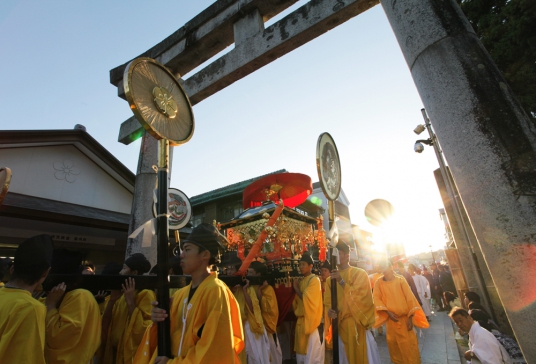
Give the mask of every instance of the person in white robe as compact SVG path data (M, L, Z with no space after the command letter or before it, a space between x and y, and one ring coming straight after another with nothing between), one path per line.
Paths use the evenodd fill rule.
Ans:
M417 269L413 264L409 264L408 268L408 272L410 273L414 280L415 284L420 300L422 303L422 308L425 315L430 322L431 311L430 300L431 296L431 292L429 282L425 277L421 275L421 271L418 267Z
M469 335L469 350L465 352L464 356L466 360L472 363L493 364L511 364L512 360L504 348L495 337L492 333L481 327L479 323L472 318L465 309L457 307L452 310L449 316L456 324L461 331Z

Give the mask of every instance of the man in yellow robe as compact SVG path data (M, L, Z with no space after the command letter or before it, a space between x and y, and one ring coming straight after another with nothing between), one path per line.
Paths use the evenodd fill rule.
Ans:
M414 325L425 328L428 327L428 323L421 308L404 277L395 274L389 264L384 264L383 268L383 277L375 281L374 290L374 301L376 313L376 321L374 326L378 327L386 322L386 338L391 360L394 364L420 364L420 356L417 337L413 329Z
M147 330L134 360L136 364L154 363L179 364L215 363L228 364L240 364L238 355L244 348L244 338L239 308L235 298L225 284L217 278L217 273L210 271L210 267L217 262L221 253L224 249L222 243L225 239L213 225L203 223L193 229L191 234L182 242L181 265L184 273L191 276L192 280L190 284L176 292L172 299L170 314L172 358L157 355L157 323L163 321L167 316L166 311L157 307L158 302L153 302L152 319L153 323Z
M69 290L63 282L50 291L44 303L47 309L45 339L45 357L47 364L66 364L89 363L92 359L100 344L101 336L101 317L98 304L91 292L83 289ZM76 274L80 272L81 254L64 250L55 251L51 272L55 274Z
M275 364L282 364L282 353L280 344L276 333L279 314L278 304L274 288L266 281L261 285L254 285L253 287L257 295L258 300L260 304L261 312L264 325L268 338L270 349L270 363ZM266 274L266 265L256 261L252 262L248 270L248 275L255 276L261 276Z
M112 291L102 318L102 341L104 348L99 364L131 364L147 327L151 324L151 304L155 299L154 291L148 290L136 291L135 281L130 278L125 280L122 291ZM142 253L136 253L126 259L120 274L125 275L141 275L150 271L151 265Z
M313 261L310 255L306 252L300 257L299 266L300 273L305 277L300 281L294 279L293 286L296 295L292 304L294 312L297 318L295 333L294 349L296 353L296 358L297 364L324 364L324 346L321 341L318 329L322 319L323 312L322 293L320 281L318 277L312 273Z
M46 307L31 296L35 288L42 284L49 273L52 259L53 249L52 239L47 235L39 235L22 242L16 250L14 263L10 268L11 278L4 288L0 289L0 359L2 363L21 363L44 364L45 326Z
M363 269L349 266L350 254L349 245L340 241L337 245L340 263L338 269L331 272L331 277L327 279L324 297L324 304L331 319L338 319L339 351L339 357L340 363L361 364L368 364L367 346L371 344L367 343L367 330L371 328L374 323L374 307L368 274ZM337 284L337 299L338 311L331 309L331 284Z

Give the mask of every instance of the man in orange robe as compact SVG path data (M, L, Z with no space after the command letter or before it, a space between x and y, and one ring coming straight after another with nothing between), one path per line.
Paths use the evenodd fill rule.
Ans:
M374 296L374 303L376 312L375 327L378 327L386 323L387 329L386 337L391 360L394 364L420 364L420 356L417 337L413 327L427 328L429 325L421 308L410 288L405 278L394 273L391 266L384 263L383 268L383 277L376 281L373 292Z
M374 307L368 274L363 269L349 266L350 254L350 247L345 243L340 241L337 245L340 263L338 269L331 272L331 277L327 279L324 295L324 304L331 319L338 319L339 339L339 357L341 363L360 364L368 364L367 348L369 344L367 340L367 330L371 328L374 323ZM331 284L338 284L337 297L338 311L331 309Z

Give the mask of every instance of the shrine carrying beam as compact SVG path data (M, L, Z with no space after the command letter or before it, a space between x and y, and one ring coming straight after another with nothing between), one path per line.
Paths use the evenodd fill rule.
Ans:
M233 43L236 47L196 73L181 82L193 105L198 103L244 77L341 24L378 4L380 0L311 0L282 19L265 29L264 23L296 2L298 0L220 0L209 7L173 34L140 56L149 57L163 64L179 77L189 72ZM118 139L120 143L129 144L143 134L143 128L134 116L122 123ZM124 98L122 74L127 63L110 70L110 82L118 87L118 96Z

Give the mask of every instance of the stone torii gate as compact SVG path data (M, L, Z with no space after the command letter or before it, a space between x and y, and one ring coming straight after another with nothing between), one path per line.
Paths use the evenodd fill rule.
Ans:
M381 4L391 25L442 147L488 268L513 330L527 361L536 363L536 346L531 338L536 326L536 163L536 130L454 0L381 0ZM236 48L181 82L193 105L311 40L378 4L380 0L312 0L266 29L264 23L290 6L298 0L218 0L173 34L141 55L153 58L167 66L178 77L189 72L233 43ZM136 119L132 117L121 124L119 141L127 144L143 135L137 174L130 231L151 218L152 192L157 177L151 167L156 163L156 141L145 133ZM110 82L118 87L118 95L124 98L122 78L126 63L110 71ZM142 251L140 238L128 241L127 252ZM147 250L148 257L155 255Z

